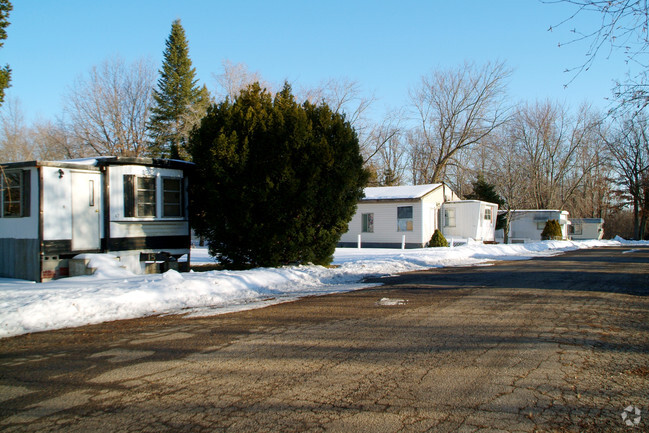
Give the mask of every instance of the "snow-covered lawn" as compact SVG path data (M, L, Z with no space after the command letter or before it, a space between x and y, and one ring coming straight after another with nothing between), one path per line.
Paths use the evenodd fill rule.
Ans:
M368 285L359 283L364 277L385 275L434 267L480 265L496 260L526 259L557 254L564 251L602 246L637 245L620 239L611 241L581 241L577 242L555 241L509 245L493 245L473 244L452 248L438 248L407 250L383 249L337 249L332 267L310 266L297 266L278 268L262 268L243 271L217 271L181 273L173 271L155 275L135 275L117 266L117 262L99 254L93 258L92 266L98 269L95 275L69 278L39 284L20 280L0 279L0 338L28 333L159 314L186 313L193 315L208 315L259 307L307 296L355 290ZM192 263L214 263L204 248L192 249Z

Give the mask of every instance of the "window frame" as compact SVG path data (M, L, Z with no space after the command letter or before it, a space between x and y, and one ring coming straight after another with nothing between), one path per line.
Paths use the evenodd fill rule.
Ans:
M491 207L485 207L484 211L484 220L493 221L493 213Z
M363 213L361 216L361 232L364 233L373 233L374 231L374 213Z
M162 186L161 190L162 218L182 218L184 215L184 198L183 189L184 183L182 177L163 176L161 179ZM177 181L178 185L178 191L173 190L169 191L165 188L165 181ZM168 192L173 193L178 192L178 202L167 202L166 196ZM178 215L168 215L166 210L167 206L177 206L178 210Z
M30 216L31 198L31 191L30 187L31 179L31 170L5 170L0 173L0 218L22 218ZM10 213L7 212L7 202L17 206L19 211ZM6 192L11 197L11 190L17 190L18 195L16 199L12 198L10 201L6 200ZM18 182L17 186L8 184L9 176L16 176Z
M414 231L414 206L411 205L407 206L397 206L397 232L410 232ZM410 217L401 215L409 208Z
M574 223L570 225L569 226L569 234L578 236L583 235L583 224L581 223Z
M157 198L158 193L157 176L135 176L135 216L139 218L156 218L158 213L157 210L158 196ZM152 192L153 202L141 200L141 193L148 193ZM140 181L152 181L153 189L140 187ZM143 208L148 205L154 210L152 214L140 212L141 207Z
M448 208L448 207L444 209L444 227L456 227L456 208L454 207Z

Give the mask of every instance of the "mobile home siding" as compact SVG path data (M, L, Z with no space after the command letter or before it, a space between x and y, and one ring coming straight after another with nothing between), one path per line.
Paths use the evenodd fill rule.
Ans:
M401 245L404 234L407 247L421 246L422 233L421 202L405 201L396 201L387 206L383 203L359 203L355 214L349 224L350 230L341 237L341 243L348 246L357 246L358 234L361 234L361 241L362 245L370 247L397 247ZM398 231L397 212L397 207L413 206L413 231ZM372 213L374 217L373 233L362 233L362 214Z
M20 168L23 184L28 186L23 192L22 206L29 206L23 213L24 217L0 217L0 277L18 278L32 280L40 278L40 254L39 231L39 172L36 167Z
M81 252L111 252L136 265L130 268L136 272L141 258L140 253L163 253L176 257L190 253L190 231L187 213L187 176L192 164L178 161L137 158L100 157L73 161L31 161L5 164L6 171L21 171L21 190L26 191L21 198L21 217L0 218L0 276L37 280L68 275L68 259ZM147 217L129 216L124 207L124 176L144 176L155 178L155 216ZM168 196L166 215L164 205L165 179Z

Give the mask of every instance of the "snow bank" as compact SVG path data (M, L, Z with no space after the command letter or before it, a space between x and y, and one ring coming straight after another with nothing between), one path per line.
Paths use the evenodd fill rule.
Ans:
M454 248L436 248L409 250L379 249L337 249L333 267L299 266L276 268L262 268L244 271L219 271L180 273L172 271L156 275L135 275L116 266L115 260L108 257L88 257L98 269L95 275L70 278L38 284L20 280L0 279L0 338L28 333L159 314L186 313L205 315L258 307L311 295L354 290L368 285L359 283L364 277L386 275L435 267L477 265L496 260L526 259L557 254L564 251L602 246L620 246L624 241L582 241L576 242L554 241L508 245L493 245L471 244ZM204 249L192 249L193 263L214 263Z

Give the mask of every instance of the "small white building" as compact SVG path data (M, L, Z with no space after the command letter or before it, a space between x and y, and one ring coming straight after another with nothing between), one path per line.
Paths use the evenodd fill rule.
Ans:
M442 205L442 224L441 231L447 239L451 238L472 239L476 241L489 242L495 242L495 229L498 211L498 204L475 200L459 200L447 202Z
M361 247L372 248L420 248L426 246L435 230L440 229L445 236L465 239L469 238L482 241L493 241L497 208L496 204L470 200L459 200L458 196L443 183L424 185L364 188L365 196L358 204L356 213L348 225L348 231L342 236L338 245L342 247L357 247L360 241Z
M570 224L568 232L571 239L576 240L599 240L603 238L604 232L604 219L598 218L576 218L570 220Z
M18 278L40 281L67 276L70 272L70 259L81 253L112 253L130 270L143 273L152 270L151 263L170 263L190 252L190 234L187 196L188 172L194 164L188 162L158 159L111 157L99 157L78 160L60 161L34 161L2 164L3 171L0 202L0 277Z
M568 239L569 212L560 210L547 210L542 209L538 210L511 210L509 236L509 243L518 243L535 242L541 240L541 234L548 220L557 220L561 228L563 239ZM502 229L496 230L496 241L500 242L504 242L504 233Z

